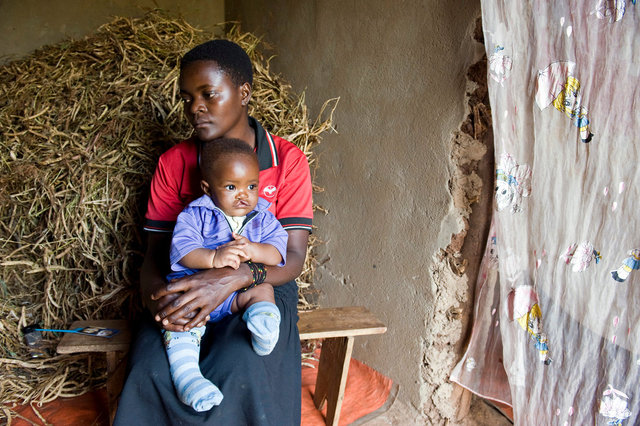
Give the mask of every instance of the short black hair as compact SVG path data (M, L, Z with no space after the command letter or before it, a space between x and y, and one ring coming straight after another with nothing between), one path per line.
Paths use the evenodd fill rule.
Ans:
M217 39L205 42L193 48L182 57L180 64L180 72L187 65L197 61L212 61L216 63L225 74L227 74L232 81L236 86L240 86L246 82L252 85L253 81L253 72L251 60L245 51L237 44L228 40L222 39Z
M253 148L243 141L239 139L231 138L220 138L205 142L202 144L200 156L200 168L202 177L205 178L215 169L215 162L225 156L231 156L246 155L258 162L257 156Z

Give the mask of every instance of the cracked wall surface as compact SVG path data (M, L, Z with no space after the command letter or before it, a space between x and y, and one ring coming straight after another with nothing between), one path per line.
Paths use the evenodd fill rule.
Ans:
M477 420L468 415L472 399L469 392L449 382L448 377L464 350L472 320L474 288L481 256L486 240L491 215L493 171L493 136L491 130L491 117L487 89L486 58L483 53L481 58L469 67L467 74L467 116L452 137L450 161L452 173L449 188L452 200L452 213L462 225L458 232L451 234L450 243L436 254L431 270L436 294L434 313L429 330L425 339L426 352L423 371L423 393L426 397L423 409L430 423L437 424L444 422L451 424L477 424ZM481 47L483 42L481 22L478 18L473 38ZM492 425L506 420L494 417Z

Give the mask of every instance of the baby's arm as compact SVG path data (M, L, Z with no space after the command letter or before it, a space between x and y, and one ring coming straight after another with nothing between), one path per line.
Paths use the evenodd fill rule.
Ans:
M255 263L261 263L272 266L284 266L286 261L288 234L282 227L278 220L271 213L267 212L262 216L260 223L256 227L260 228L259 235L252 237L257 240L254 242L243 236L234 232L232 235L233 240L217 248L219 249L229 247L233 247L240 250L245 254L240 256L241 262L251 261Z
M218 249L196 248L185 255L179 262L183 266L187 268L196 269L222 268L228 266L238 270L242 258L246 258L246 253L240 247L219 247Z
M283 259L280 253L273 245L265 243L250 243L251 251L252 255L248 256L251 261L255 263L262 263L266 265L270 265L274 266L280 264Z
M178 216L171 243L171 248L170 259L172 270L177 271L182 270L182 268L193 269L199 269L222 268L228 266L237 270L242 260L240 260L246 255L242 249L222 246L212 249L206 248L203 234L202 233L202 222L212 218L202 218L199 209L189 206Z
M216 253L216 249L196 248L184 256L179 262L183 266L187 268L194 269L208 269L213 267L213 261L215 257Z

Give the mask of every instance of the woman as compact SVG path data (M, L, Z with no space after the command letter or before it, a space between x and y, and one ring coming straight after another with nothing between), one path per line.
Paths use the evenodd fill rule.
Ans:
M248 56L237 44L224 40L214 40L195 47L182 58L179 83L185 114L195 131L193 137L176 145L162 155L152 181L145 224L147 247L141 273L141 295L154 320L146 318L137 324L139 329L130 353L129 372L121 397L114 424L166 424L283 425L300 424L300 346L297 325L297 287L294 280L302 271L312 219L312 190L308 163L305 156L295 145L265 131L256 120L247 115L252 91L252 67ZM256 150L260 167L259 195L272 203L270 208L288 233L287 260L285 267L268 267L265 281L275 286L275 299L282 316L279 341L271 355L260 357L252 350L249 333L239 314L207 326L208 332L202 342L200 367L204 376L218 385L225 397L220 405L207 412L199 413L179 401L174 391L159 329L185 331L206 321L208 315L234 291L247 287L255 280L246 263L236 270L229 268L211 269L167 284L164 280L169 263L168 256L171 233L176 217L189 202L201 195L199 166L199 144L222 137L241 139Z

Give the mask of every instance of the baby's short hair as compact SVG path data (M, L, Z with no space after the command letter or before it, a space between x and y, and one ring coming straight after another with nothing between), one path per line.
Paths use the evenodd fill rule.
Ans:
M246 155L258 162L256 152L255 154L254 149L245 142L239 139L231 138L219 138L214 140L202 143L202 146L200 156L200 168L202 176L205 177L215 169L215 163L223 157L228 156Z
M220 68L232 81L236 86L240 86L246 82L252 85L253 81L253 72L251 60L245 51L237 44L228 40L220 39L208 41L197 46L186 53L182 58L180 64L180 70L182 71L186 65L198 61L214 61Z

